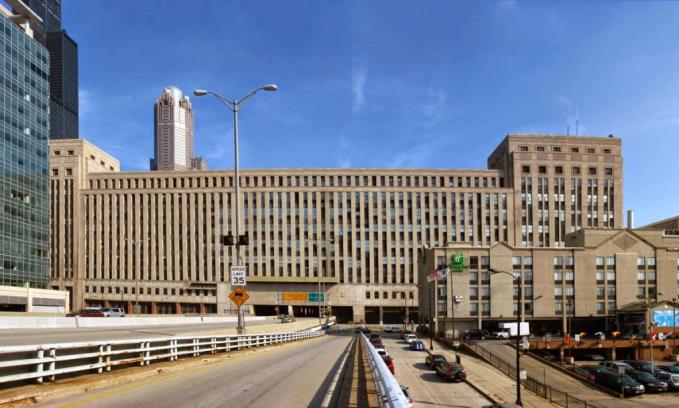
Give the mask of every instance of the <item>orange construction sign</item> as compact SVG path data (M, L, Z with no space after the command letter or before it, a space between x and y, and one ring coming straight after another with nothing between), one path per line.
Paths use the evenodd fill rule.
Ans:
M241 287L236 287L229 295L230 300L237 306L239 307L243 305L249 298L249 296L245 290Z

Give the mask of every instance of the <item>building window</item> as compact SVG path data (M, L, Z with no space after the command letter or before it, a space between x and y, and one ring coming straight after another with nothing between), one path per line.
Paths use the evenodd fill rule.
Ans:
M565 258L565 262L566 266L572 269L574 265L574 257L572 256L566 256Z
M521 257L519 256L513 256L512 259L512 263L514 268L520 268L521 266Z
M472 271L470 273L470 284L474 284L474 285L478 284L478 272Z
M593 148L587 148L587 150L586 150L588 154L593 154L595 153L595 149Z
M597 175L597 168L595 167L589 167L588 170L588 174L591 176Z
M611 256L607 257L607 267L610 268L615 267L616 263L615 258L614 256Z
M605 168L605 173L603 173L607 176L612 176L613 174L613 170L614 169L606 167L608 168Z
M519 150L523 152L527 152L529 149L529 147L527 145L523 145L519 147Z
M581 174L581 170L580 167L572 167L572 174L575 175L579 175Z
M604 257L602 256L597 256L595 259L595 263L598 268L600 267L603 268L604 262Z
M557 268L561 269L563 265L563 258L560 256L555 256L553 259L553 263L555 268Z
M598 283L603 283L604 279L604 272L602 271L597 271L596 274L596 279Z
M638 271L637 274L637 279L639 283L641 283L645 282L645 272L643 271Z
M647 260L647 265L649 269L654 269L656 265L656 258L654 257L648 257Z
M556 166L555 169L555 174L563 174L563 167L561 166Z
M597 287L596 289L596 293L597 299L603 299L605 295L605 291L604 287Z
M553 146L552 149L553 152L561 152L561 147L559 146Z
M524 274L524 281L528 282L532 282L533 280L533 272L531 271L525 271Z
M603 150L603 154L611 154L611 149L606 148L604 149Z
M605 312L605 303L601 302L598 302L596 307L597 309L597 314L604 314Z
M374 297L375 299L379 299L379 291L374 291Z
M70 156L74 155L74 151L72 150L68 150L68 155L72 155Z
M58 176L58 169L52 169L52 175L54 176Z
M645 287L643 286L639 286L637 289L637 298L645 298Z
M617 279L616 278L615 272L611 271L610 271L606 273L607 281L609 282L613 282Z
M546 166L539 166L539 173L542 174L546 174L547 170L546 171Z
M62 153L58 150L55 150L54 153L56 156L60 156L61 154Z
M577 147L571 147L570 151L572 152L570 153L579 153L579 148Z
M656 280L656 272L654 271L649 271L648 274L648 281L651 282L655 282Z
M530 166L522 166L522 172L525 173L530 173Z
M533 257L531 256L524 256L523 259L523 265L526 266L532 266L533 264Z
M637 260L637 266L639 267L643 267L645 265L645 261L644 257L638 257Z
M65 171L67 176L72 176L72 169L70 168L66 168Z
M555 271L554 274L554 281L557 282L561 282L563 279L563 273L559 271Z
M565 276L565 280L569 282L573 282L574 280L574 272L572 271L566 271Z
M562 315L563 313L563 303L561 302L556 302L555 305L555 313L558 315Z
M543 152L545 151L545 147L543 146L537 146L536 149L538 152Z
M365 293L366 297L366 299L370 299L370 291L366 291Z
M555 286L554 291L555 298L561 298L563 295L563 288L561 287L556 287Z

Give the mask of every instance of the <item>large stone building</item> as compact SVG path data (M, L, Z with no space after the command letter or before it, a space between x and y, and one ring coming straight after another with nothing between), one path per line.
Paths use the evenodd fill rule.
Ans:
M248 294L255 313L267 314L284 305L297 314L316 314L318 309L302 295L316 291L322 281L327 300L340 320L399 322L417 306L418 258L421 247L455 243L483 247L502 242L511 246L541 247L564 245L564 232L587 225L620 228L622 217L622 164L620 138L607 137L570 137L509 135L493 155L488 170L383 169L315 169L247 170L241 173L243 224L250 241L242 252L248 268ZM74 306L105 303L131 307L136 302L142 311L156 313L195 312L221 312L228 310L229 270L233 257L231 248L222 246L221 236L234 232L233 176L230 171L188 171L118 172L116 167L90 169L81 162L89 159L83 149L74 149L72 162L52 161L53 188L64 192L57 199L72 203L74 217L64 216L64 206L55 207L52 226L72 234L52 243L73 252L72 269L55 262L51 282L54 287L73 290ZM51 158L63 157L68 146L57 140L51 144ZM65 187L76 176L78 181L73 189Z
M616 330L638 332L644 330L643 320L621 322L617 316L619 309L639 303L650 304L676 299L679 288L679 231L663 227L679 223L679 216L670 220L635 229L630 228L596 229L587 227L566 235L564 248L524 248L501 243L478 247L458 245L428 249L421 259L419 282L425 282L420 288L420 308L425 319L433 318L439 333L458 334L472 328L496 329L499 322L515 321L519 308L519 285L509 275L501 273L492 274L492 268L518 275L522 279L523 304L522 317L533 324L533 332L570 333ZM464 255L468 269L462 272L451 271L445 279L428 280L427 276L435 270L446 268L455 252Z

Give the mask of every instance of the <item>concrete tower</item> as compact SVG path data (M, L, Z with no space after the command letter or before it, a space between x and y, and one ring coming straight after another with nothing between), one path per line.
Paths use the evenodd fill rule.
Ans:
M190 101L178 88L172 86L164 89L154 106L154 157L150 163L151 170L165 171L170 170L183 170L192 168L194 137L194 124L193 113Z

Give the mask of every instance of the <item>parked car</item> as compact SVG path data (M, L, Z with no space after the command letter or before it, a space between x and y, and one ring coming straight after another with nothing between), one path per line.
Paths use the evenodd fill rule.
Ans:
M679 374L675 374L664 371L660 371L656 374L656 378L667 383L669 391L679 391Z
M281 318L281 323L288 323L295 322L296 320L294 316L290 315L281 315L280 320Z
M634 370L635 368L631 365L625 362L615 361L605 361L600 363L600 365L611 369L617 372L618 372L619 368L624 368L625 372L629 370Z
M636 370L638 370L645 371L650 373L652 365L649 361L637 360L625 360L624 362L632 367Z
M636 381L644 386L646 392L666 392L668 389L668 384L665 382L657 378L650 373L645 371L637 370L630 370L625 372L627 376L628 375Z
M587 353L580 355L582 356L581 360L590 361L605 361L605 357L603 355L592 353Z
M382 330L386 333L400 333L404 330L402 326L385 326L384 330Z
M382 356L387 356L388 354L386 350L383 346L375 346L375 350Z
M125 317L125 313L123 309L121 308L115 308L110 307L106 308L102 308L101 311L104 315L106 317Z
M392 357L388 355L384 355L386 356L382 356L383 360L387 366L393 376L395 373L395 368Z
M410 344L413 341L418 340L417 336L414 334L408 334L405 339L406 343Z
M591 381L595 381L596 377L597 374L604 371L609 371L610 369L606 367L599 365L584 365L586 366L582 366L576 367L585 370L589 373L588 374L587 378Z
M404 330L402 334L401 333L401 337L404 341L406 339L407 335L412 334L414 334L409 330Z
M442 355L438 354L433 354L429 353L425 359L425 363L429 368L434 369L439 365L447 362L446 358Z
M66 317L105 317L105 315L100 308L87 308L74 312L68 313Z
M679 366L675 365L657 365L656 367L660 370L675 374L679 374Z
M510 335L508 330L504 329L501 329L501 330L491 333L491 337L495 339L509 339Z
M425 346L423 342L420 340L415 340L410 343L410 347L412 351L423 351L425 350Z
M374 339L381 339L381 336L379 334L375 333L370 333L368 337L371 342Z
M408 390L409 388L402 385L400 385L401 389L403 393L406 398L407 402L408 403L407 408L413 408L413 401L409 394Z
M621 393L627 396L630 395L639 395L644 393L646 388L627 375L621 375L609 368L609 370L602 371L596 374L596 383L606 387L616 392Z
M466 371L461 364L446 362L448 363L443 363L436 366L436 372L437 376L441 377L445 381L464 381L466 378Z
M474 339L478 339L483 340L490 337L490 334L488 330L482 329L474 329L469 331L464 334L464 338L465 340Z
M566 369L588 380L589 381L593 381L595 380L595 376L594 372L589 369L583 367L577 366L571 366L573 367L569 367Z

